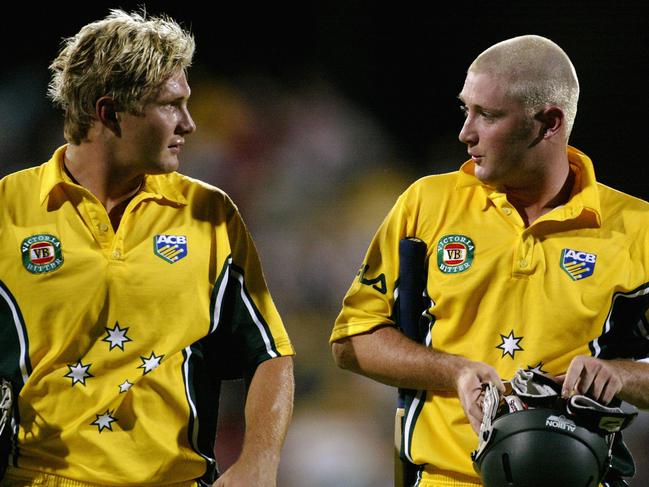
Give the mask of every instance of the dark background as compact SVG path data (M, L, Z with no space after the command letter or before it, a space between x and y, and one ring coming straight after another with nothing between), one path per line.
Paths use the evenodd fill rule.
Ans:
M183 150L182 171L225 189L237 203L257 244L271 292L297 350L295 412L282 459L279 485L319 487L392 487L392 429L396 390L334 367L327 341L340 304L376 228L400 192L419 175L456 169L466 158L466 148L456 139L463 120L456 97L462 87L466 68L479 53L496 42L524 33L547 36L563 47L574 63L581 83L581 97L571 143L592 157L599 181L648 200L646 152L649 109L646 78L649 18L640 2L453 2L398 2L379 7L373 2L329 0L290 5L217 2L197 6L196 2L148 2L149 14L168 13L194 33L198 46L189 77L193 92L190 108L199 128ZM104 17L110 8L138 9L140 2L94 2L73 8L60 4L11 3L2 7L0 83L0 175L45 161L62 142L62 115L47 102L48 65L57 53L62 39L75 34L84 24ZM217 457L224 468L236 458L241 437L241 384L228 384L223 395ZM649 473L648 414L643 413L626 436L639 468L631 486L646 486Z
M304 2L288 7L273 3L261 6L253 2L207 2L200 7L193 2L151 2L146 6L150 14L166 12L194 31L198 46L194 66L228 77L259 75L270 76L287 87L300 86L310 79L324 79L377 119L394 140L402 159L417 169L429 167L432 145L436 139L450 140L460 130L461 118L455 96L461 90L465 69L479 52L503 38L530 33L548 36L564 48L575 64L581 84L581 100L571 143L593 157L601 181L646 199L649 172L642 156L646 139L648 106L645 69L649 21L644 7L638 2L461 2L456 4L401 2L378 6L372 2L350 1ZM141 2L89 2L79 8L4 6L2 77L10 77L12 70L27 68L42 81L31 97L44 97L48 62L55 56L61 37L75 34L80 26L105 15L109 6L136 10ZM24 104L37 102L23 97ZM8 28L12 22L18 31Z

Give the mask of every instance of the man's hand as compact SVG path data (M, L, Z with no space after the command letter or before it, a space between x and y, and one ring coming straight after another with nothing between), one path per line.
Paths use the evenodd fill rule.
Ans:
M258 461L248 461L244 458L240 458L226 470L224 474L213 484L213 487L240 487L244 486L267 487L276 487L276 482L277 474L275 470L274 472L262 471L263 468ZM276 468L273 464L270 466Z
M562 384L562 395L566 398L574 394L578 394L585 395L603 404L607 404L622 390L623 382L619 369L612 363L608 361L588 356L577 356L572 361L565 375L557 377L558 382Z
M484 391L483 384L490 382L494 385L503 393L505 388L498 374L494 368L486 364L479 362L467 361L465 365L460 369L456 378L456 387L457 393L465 413L474 431L478 434L483 418L483 409Z

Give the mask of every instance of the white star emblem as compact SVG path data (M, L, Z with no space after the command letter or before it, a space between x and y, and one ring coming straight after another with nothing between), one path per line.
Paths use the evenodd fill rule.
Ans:
M85 365L79 360L76 364L72 365L68 364L69 372L64 376L72 379L72 385L73 387L76 383L80 383L85 386L86 384L86 379L90 377L95 377L89 373L89 369L92 364Z
M542 369L543 365L544 365L543 362L539 362L538 364L533 367L528 365L527 368L528 371L530 371L545 375L548 373L548 372Z
M123 352L124 348L124 343L127 342L132 341L126 334L129 328L128 327L121 329L118 322L116 322L115 326L111 329L106 327L105 329L107 334L108 335L101 340L110 343L109 351L116 347L120 348Z
M502 357L503 359L506 355L510 355L513 359L516 351L521 351L524 349L518 344L524 337L518 337L514 336L513 330L506 336L501 334L502 343L496 347L502 350Z
M128 391L133 385L132 383L131 383L127 380L126 380L121 384L119 385L120 393L123 393Z
M164 356L165 355L158 356L152 351L150 357L146 358L144 357L140 357L143 362L143 364L137 367L144 369L143 375L145 375L153 370L159 366Z
M106 412L100 415L96 415L96 420L91 423L91 425L96 425L98 428L100 433L105 429L112 431L112 423L118 420L112 416L113 411L106 410Z

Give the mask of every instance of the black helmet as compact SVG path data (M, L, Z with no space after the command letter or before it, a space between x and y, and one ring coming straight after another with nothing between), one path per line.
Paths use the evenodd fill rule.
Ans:
M607 474L611 465L612 451L616 436L637 416L637 411L626 412L619 408L609 408L583 396L574 396L568 401L561 399L559 387L545 376L527 371L519 370L513 380L506 384L507 390L503 396L493 385L486 385L483 422L480 432L480 445L472 455L474 468L480 476L485 487L597 487Z
M474 466L480 474L485 487L545 487L549 486L566 487L596 487L604 476L609 465L610 447L608 436L591 431L576 422L574 418L566 416L565 411L549 409L529 409L503 415L495 420L492 425L493 431L488 445L474 462Z

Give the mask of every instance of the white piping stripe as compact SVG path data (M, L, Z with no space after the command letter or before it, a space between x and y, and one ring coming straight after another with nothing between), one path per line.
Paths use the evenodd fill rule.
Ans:
M615 303L617 299L621 297L630 298L634 298L645 295L649 294L649 286L648 286L632 294L615 293L613 300L608 314L605 323L603 335L609 332L611 328L611 324L610 321L612 313L615 307ZM593 356L598 357L601 352L601 348L599 345L599 337L592 342L595 352Z
M245 292L244 280L242 275L233 269L231 270L240 284L241 290L241 297L260 333L266 346L267 353L273 358L279 357L278 355L272 348L271 342L265 329L255 312L253 306Z
M185 376L185 383L186 395L194 420L193 429L191 433L191 441L195 451L205 459L211 462L213 460L202 453L201 454L198 444L199 421L196 407L192 399L189 388L189 382L190 378L189 369L189 361L192 354L191 347L185 347L186 357L183 364L183 372Z
M186 356L183 365L183 371L185 378L185 384L186 394L191 411L192 415L195 419L194 426L191 436L192 436L192 444L197 451L198 420L196 408L191 396L189 388L189 380L190 376L189 371L189 360L192 354L190 346L185 348Z
M416 395L413 399L408 411L403 433L404 435L404 451L406 456L411 463L415 463L414 462L411 456L410 446L411 426L414 419L415 412L416 412L425 392L426 391L418 391ZM432 325L429 325L428 331L425 340L426 347L430 347L432 342Z
M408 414L404 426L404 451L406 456L411 463L414 463L411 455L410 446L411 426L413 421L414 415L421 401L422 396L424 393L424 391L418 391L416 395L413 399L408 410Z
M601 348L598 343L599 337L592 342L592 347L593 345L594 352L593 356L596 357L598 357L601 353Z
M0 285L0 294L4 299L11 309L15 327L16 329L20 344L20 355L19 364L22 375L23 383L26 383L29 377L27 370L26 359L27 352L26 341L17 310L10 296L5 292L4 288Z
M214 332L217 328L219 323L222 303L223 297L227 288L229 275L229 268L231 267L232 259L233 258L229 257L226 262L226 267L223 273L223 278L219 287L215 301L214 311L213 318L213 325L210 333Z

